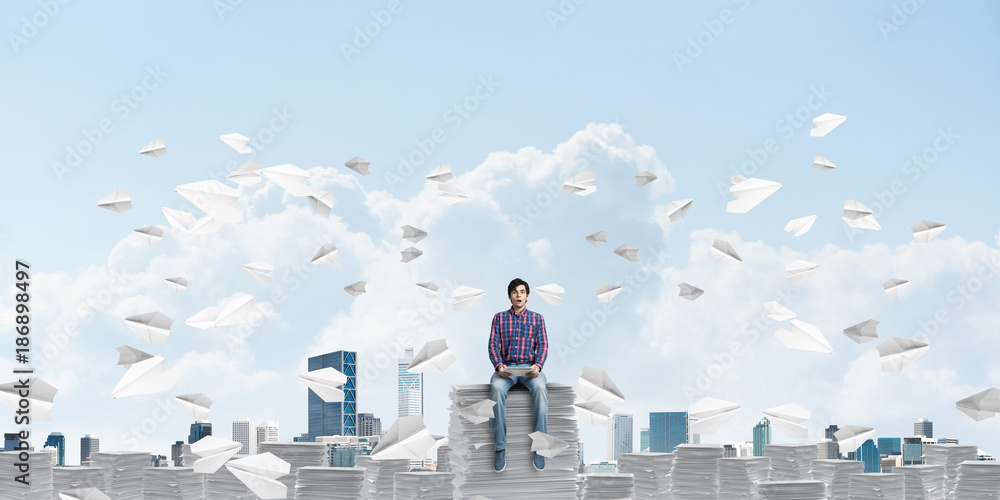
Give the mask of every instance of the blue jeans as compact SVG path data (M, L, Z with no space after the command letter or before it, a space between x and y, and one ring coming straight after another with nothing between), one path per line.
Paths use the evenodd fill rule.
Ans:
M533 424L534 431L547 433L548 404L546 378L543 372L539 373L537 377L533 378L526 376L512 376L505 378L495 371L491 378L490 399L497 403L494 407L494 418L491 423L494 440L494 447L496 451L506 449L506 402L508 391L513 385L520 383L527 387L532 398ZM510 364L509 367L530 367L532 364Z

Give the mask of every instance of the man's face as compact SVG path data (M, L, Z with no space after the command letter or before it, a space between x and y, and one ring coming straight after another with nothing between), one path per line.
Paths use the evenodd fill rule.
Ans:
M513 307L516 309L519 309L525 306L528 295L525 285L518 285L514 290L510 292L509 298Z

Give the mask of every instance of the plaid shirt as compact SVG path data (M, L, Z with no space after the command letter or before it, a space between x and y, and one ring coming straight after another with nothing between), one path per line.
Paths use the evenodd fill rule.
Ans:
M488 348L490 359L496 370L501 364L530 363L537 365L542 368L547 357L548 345L544 319L541 314L524 309L519 313L514 313L513 308L495 314L492 323Z

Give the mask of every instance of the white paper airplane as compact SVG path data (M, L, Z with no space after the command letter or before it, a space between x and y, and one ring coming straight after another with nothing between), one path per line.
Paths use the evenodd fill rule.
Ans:
M881 230L881 227L874 217L871 209L856 200L845 200L842 218L850 226L860 229L877 230Z
M205 329L210 327L229 326L250 322L250 317L254 309L253 297L247 294L238 294L226 301L222 307L211 306L201 311L195 315L185 320L185 324L201 329Z
M802 423L811 417L811 413L799 405L794 403L784 405L764 410L763 413L770 421L774 427L784 433L788 438L799 439L808 437L809 431Z
M811 215L809 216L790 220L784 227L784 231L789 232L793 232L794 236L797 237L809 231L813 225L816 219L817 215Z
M603 284L594 291L597 295L598 301L602 303L606 302L610 302L617 294L621 292L623 286Z
M170 330L173 320L160 312L152 312L125 318L125 322L128 327L148 342L152 344L167 344L169 341L169 336Z
M664 210L672 222L676 222L681 221L688 211L693 203L693 199L683 199L669 202L666 206Z
M734 195L736 199L727 203L727 213L746 213L782 187L780 183L776 182L753 178L750 178L736 183L730 187L730 193Z
M334 243L322 245L310 262L316 264L324 263L331 264L337 261L340 257L339 251Z
M153 356L147 359L133 363L128 367L128 371L112 391L112 398L117 398L148 394L167 392L178 382L183 374L175 367L168 371L164 370L165 359L159 356Z
M1000 389L995 388L991 388L963 399L956 402L956 408L975 420L980 421L995 416L1000 410Z
M367 281L359 281L344 287L345 292L351 295L356 297L367 292L365 288Z
M328 403L343 402L345 395L341 388L348 382L348 377L343 373L330 367L307 372L299 376L311 390L324 401Z
M598 246L602 244L607 242L607 237L608 232L602 230L587 236L585 238L586 241L594 246Z
M679 289L679 296L690 301L694 301L695 300L704 294L704 290L701 289L686 283L682 283L678 285Z
M485 399L472 404L461 409L459 413L462 418L464 418L474 424L479 424L487 422L494 417L494 407L497 403L489 399Z
M597 188L593 183L596 178L596 173L588 171L585 171L566 180L562 187L565 191L582 196L586 196L595 192Z
M574 403L574 406L580 419L588 422L593 426L607 426L611 408L599 401L593 401L589 402L584 402Z
M232 148L238 153L243 154L250 154L252 151L249 145L249 138L239 133L231 133L223 135L219 136L220 141L221 140Z
M626 243L614 249L614 253L631 262L638 262L639 260L637 255L638 253L638 249Z
M652 173L648 171L644 171L635 176L636 180L636 187L642 187L656 180L657 176Z
M774 301L769 302L765 302L764 307L768 310L767 317L777 321L785 321L796 317L797 314L779 303Z
M415 244L425 238L428 234L427 232L409 225L405 225L400 228L403 230L403 234L402 238Z
M910 226L913 233L913 241L919 243L926 243L942 232L946 228L946 224L924 220L920 220Z
M850 425L846 425L835 432L834 435L841 451L844 454L855 451L866 441L874 435L874 429L869 427Z
M423 252L415 247L411 246L401 251L401 263L407 263L423 255Z
M119 357L118 365L122 366L127 369L129 368L134 364L147 359L151 359L153 356L140 350L134 348L123 344L115 349L120 352Z
M15 412L26 410L20 406L22 399L30 405L26 408L31 412L27 414L31 421L50 421L54 398L58 392L56 388L39 378L35 377L27 377L28 387L26 395L22 396L24 389L20 387L20 379L0 386L0 399Z
M467 310L484 296L486 292L482 290L466 286L461 286L451 292L451 296L454 300L453 305L453 310Z
M133 232L139 235L148 246L160 246L162 237L164 233L163 229L157 226L146 226L134 230Z
M909 281L900 279L889 279L882 284L884 291L886 295L891 297L895 297L899 295L901 291L908 287Z
M272 281L272 277L270 274L273 270L273 265L264 261L256 261L244 265L243 268L257 281L263 283L267 283Z
M369 169L370 163L362 158L359 157L355 157L345 162L345 166L350 169L364 176L369 175Z
M207 420L210 408L213 402L210 398L203 394L199 393L195 394L191 394L176 396L175 399L179 405L187 411L195 419Z
M549 284L540 286L535 288L535 289L543 299L550 305L556 306L563 304L563 296L565 289L557 284L553 283Z
M829 113L825 113L817 117L812 120L814 128L810 130L810 136L815 137L823 137L846 120L845 116Z
M333 207L337 202L336 198L329 192L313 188L312 188L311 193L306 196L312 208L319 214L324 215L330 215Z
M122 213L131 209L132 207L130 195L130 191L126 190L116 190L99 201L97 206L118 213Z
M881 367L881 371L886 372L900 372L928 351L930 344L897 337L893 337L880 343L877 347L880 357Z
M447 204L451 205L468 199L468 195L464 192L448 183L443 183L438 185L438 199Z
M577 397L587 402L613 402L618 403L623 402L625 398L623 394L604 370L592 367L584 367L582 373L573 389Z
M285 499L288 493L286 485L276 479L288 474L290 470L290 463L288 463L269 452L231 461L226 464L227 469L238 479L246 485L261 500L274 500Z
M242 223L244 219L243 211L232 206L239 198L239 191L214 180L208 180L176 186L175 191L209 216L217 223ZM194 233L193 227L190 232Z
M527 434L531 440L531 446L530 451L535 452L544 457L549 458L555 457L568 448L568 442L551 435L537 431Z
M774 335L788 348L808 351L828 353L829 354L833 352L832 347L816 326L796 319L792 319L790 323L790 330L780 329Z
M399 417L389 430L379 441L371 453L372 459L377 460L403 459L418 460L424 460L431 449L439 445L436 438L430 434L423 421L423 415Z
M423 292L426 297L431 298L437 298L439 288L438 285L432 282L422 282L415 285Z
M198 220L190 230L188 234L194 235L214 233L222 227L222 223L209 216L205 216Z
M239 442L223 439L212 435L208 435L195 442L190 445L190 453L198 457L193 464L193 472L201 474L214 474L234 456L241 451L243 445Z
M313 188L305 183L309 180L309 173L291 164L283 164L276 166L262 169L262 174L277 184L292 196L301 197L309 196L313 192Z
M58 492L59 500L110 500L110 497L105 494L95 487L79 487Z
M693 420L689 425L690 432L693 434L712 434L718 431L723 425L734 417L738 413L742 406L736 403L709 397L706 397L690 405L688 412L689 417Z
M427 342L414 357L406 369L412 373L438 372L443 371L455 362L455 358L448 347L445 339L440 339Z
M159 158L166 154L165 144L163 140L156 139L150 142L142 148L139 152L139 154L151 157Z
M428 180L444 183L449 181L454 177L451 170L451 166L447 164L443 164L436 167L425 177Z
M800 260L796 260L785 266L785 271L791 274L787 279L787 283L791 285L801 284L814 274L820 267L818 264Z
M741 258L732 246L727 241L721 240L714 240L713 245L709 250L707 254L714 262L718 263L723 262L727 263L732 262L742 262Z
M182 277L173 277L165 279L171 287L176 293L184 293L189 283L189 281Z
M194 227L197 222L197 218L189 212L162 207L162 211L168 222L174 228L188 232Z
M870 319L854 325L843 330L843 334L857 343L860 344L879 338L875 327L881 323L878 320Z
M837 168L830 160L823 156L814 156L814 162L812 166L813 169L819 172L823 172Z
M253 161L249 161L244 163L232 172L227 175L227 179L243 186L250 186L258 184L262 179L262 174L261 163Z

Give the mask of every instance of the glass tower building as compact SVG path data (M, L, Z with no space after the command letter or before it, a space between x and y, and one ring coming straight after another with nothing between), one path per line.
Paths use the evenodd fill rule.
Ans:
M92 454L100 451L100 439L89 434L87 434L81 438L80 453L80 462L81 466L89 466L90 464Z
M65 466L65 437L59 432L51 432L45 443L45 446L52 447L57 449L57 466Z
M188 444L193 444L203 438L212 435L212 424L201 420L196 420L190 427L190 431L188 440Z
M614 414L609 417L607 432L607 458L609 462L618 460L618 456L622 453L632 453L633 449L633 416L630 414Z
M771 443L771 432L770 421L765 417L760 420L755 426L753 430L753 452L754 456L760 457L764 456L764 446L765 446Z
M865 463L864 473L877 473L881 472L881 458L877 447L875 443L872 439L868 439L858 449L855 454L857 461L861 461Z
M414 354L412 347L407 347L404 352L404 356L398 359L398 417L421 415L423 414L423 373L410 373L407 368L412 361Z
M902 438L877 438L877 446L878 452L881 457L885 457L902 454Z
M328 403L324 401L312 390L308 388L308 441L312 441L321 436L357 436L356 352L348 351L337 351L308 358L308 371L314 371L326 368L333 368L346 375L347 383L337 387L345 393L343 402Z
M649 434L649 452L673 453L677 445L688 443L688 412L651 412L649 419L650 423Z

